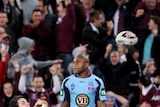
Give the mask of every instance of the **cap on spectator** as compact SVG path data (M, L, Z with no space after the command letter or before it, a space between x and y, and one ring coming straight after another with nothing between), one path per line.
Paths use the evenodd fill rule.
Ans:
M5 38L11 39L10 38L10 37L6 32L2 32L1 34L0 32L0 41Z

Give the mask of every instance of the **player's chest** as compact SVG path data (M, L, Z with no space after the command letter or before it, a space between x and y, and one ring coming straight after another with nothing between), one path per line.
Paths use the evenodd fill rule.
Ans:
M91 94L95 93L97 88L97 84L94 83L94 81L72 81L74 82L70 82L69 86L68 84L68 88L70 92L70 93L75 94L83 93L87 94Z

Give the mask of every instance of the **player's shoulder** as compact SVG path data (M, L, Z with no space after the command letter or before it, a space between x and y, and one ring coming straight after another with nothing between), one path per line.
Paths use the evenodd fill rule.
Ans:
M102 79L99 77L93 74L91 74L91 77L97 81L102 82Z
M69 80L73 79L75 76L76 75L71 75L67 77L63 80L64 83L68 81Z

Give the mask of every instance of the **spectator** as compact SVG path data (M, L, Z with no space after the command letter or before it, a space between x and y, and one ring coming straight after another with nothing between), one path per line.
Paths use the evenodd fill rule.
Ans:
M146 102L150 105L152 106L150 107L159 107L160 103L160 98L159 100L160 92L160 73L158 69L157 70L156 69L152 75L152 77L147 77L145 76L146 74L141 77L140 81L142 84L141 94L140 99L140 104L143 105L145 104L142 104Z
M18 42L19 48L16 54L14 54L11 58L9 62L7 73L7 77L11 79L13 79L13 78L15 74L13 70L14 68L12 67L14 67L12 63L12 61L16 59L20 61L19 62L20 68L18 69L21 69L21 66L25 64L26 65L31 65L32 69L31 70L27 75L26 83L27 87L31 87L31 83L33 78L34 71L34 67L39 69L42 68L52 65L54 63L59 63L63 62L61 60L45 61L37 61L34 59L33 58L31 54L32 51L34 46L34 42L33 40L26 37L22 37L20 38L19 38Z
M143 31L144 33L147 28L149 26L145 23L148 23L150 19L150 16L154 15L155 16L160 16L160 13L159 8L160 10L159 2L156 1L158 0L141 0L137 6L135 7L135 11L134 22L133 20L134 24L135 25L131 25L134 27L135 31L135 33L139 36L143 36Z
M139 53L137 49L133 48L132 49L131 51L129 48L129 51L131 54L135 62L135 66L134 68L130 73L130 81L129 86L130 90L129 88L130 92L129 98L130 102L129 100L130 104L130 107L135 107L139 105L140 88L139 85L139 78L141 77L142 73L141 66L138 60L139 60Z
M9 60L9 53L7 53L8 49L7 51L8 45L7 47L8 43L7 45L9 38L8 40L9 37L5 32L4 28L0 27L0 72L1 70L0 75L0 87L2 87L2 84L6 78L7 65Z
M84 9L85 14L86 18L86 22L89 22L90 20L90 15L94 10L94 8L93 8L95 0L82 0L82 6Z
M30 107L29 103L28 102L23 96L19 95L14 97L13 97L9 103L9 106L7 107Z
M0 1L0 10L3 11L7 14L7 17L8 17L9 21L8 23L10 23L12 21L12 11L11 11L11 4L10 4L10 0L2 0ZM19 11L16 6L16 11L18 15ZM16 1L13 1L13 2L15 2L16 5ZM11 1L12 2L12 1Z
M107 18L106 20L114 22L114 26L113 33L116 38L116 35L120 32L124 30L130 30L131 28L131 13L125 3L127 2L124 0L114 0L114 3L111 5L110 6L108 10L109 11L105 11L106 18Z
M11 36L10 43L10 52L13 53L14 53L16 44L17 37L18 25L19 21L15 6L15 4L14 0L10 0L9 3L10 1L12 15L12 19L10 23L8 24L9 19L8 19L7 15L8 14L2 11L0 11L0 27L3 27L5 30L7 34Z
M4 31L2 32L0 32L0 43L1 51L4 50L6 50L7 53L6 58L6 66L8 66L8 62L10 58L10 56L9 52L10 46L9 47L11 37L5 32L4 28L0 28Z
M105 100L105 104L106 106L104 107L118 107L116 100L113 96L106 96L107 98L106 102Z
M147 61L147 60L154 59L156 64L156 67L160 67L160 59L159 55L160 53L159 49L160 43L160 39L159 35L160 31L159 33L160 27L160 18L157 16L154 16L150 17L150 19L148 23L148 28L145 32L143 36L139 41L140 41L138 45L139 55L140 53L140 59L139 59L141 64L145 65Z
M106 28L102 27L102 24L106 22L105 21L104 14L102 12L98 11L95 11L91 13L90 18L90 22L86 24L86 25L83 30L83 44L88 44L87 49L88 55L89 53L90 64L97 65L101 62L100 61L102 58L105 52L105 48L110 36L113 28L113 26L112 22L108 22L112 24L110 24L110 28L108 28L108 31Z
M14 96L13 89L14 91L13 84L11 81L6 81L2 84L4 85L1 87L2 91L1 89L0 100L0 106L3 107L8 107L8 105L10 101L13 97Z
M71 52L72 54L72 51L75 46L74 40L75 34L76 20L74 6L71 0L67 0L59 2L59 3L57 7L58 17L56 28L56 49L57 57L62 59L64 62L63 61L64 73L64 77L68 76L69 74L67 68L68 68L68 64L73 61L72 60L73 58ZM65 42L64 40L62 44L62 41L65 37ZM58 1L57 2L58 4Z
M27 94L29 99L28 98L31 107L33 107L36 102L38 99L45 100L47 101L50 106L51 106L51 100L49 96L53 93L53 94L57 94L60 90L60 82L57 75L57 71L52 67L50 68L50 72L51 72L54 84L53 88L47 89L47 90L42 87L44 87L44 83L43 78L39 76L35 76L33 79L32 84L33 87L31 88L27 88L25 83L26 83L26 75L29 71L30 72L31 67L26 65L23 65L21 70L21 74L19 82L18 88L21 93L25 93ZM52 97L52 100L57 100L55 98L53 99Z
M129 105L128 96L129 96L129 92L130 72L135 69L135 65L136 65L134 61L130 55L129 53L125 53L126 55L127 61L122 63L120 63L120 55L118 51L114 50L112 52L112 48L109 44L106 49L105 58L100 66L100 70L101 70L103 75L104 75L107 90L107 95L113 96L117 99L121 106L126 107L130 106ZM125 52L127 52L126 50Z
M42 21L42 12L38 9L34 9L36 10L33 10L32 16L31 20L32 19L30 23L26 25L25 24L22 31L22 35L30 38L34 40L35 42L35 44L34 49L32 53L34 59L35 58L37 60L42 61L46 60L47 52L47 47L46 49L47 44L47 40L49 36L50 32L50 30L45 24L43 19Z
M44 22L47 27L48 25L48 27L50 31L49 37L47 37L47 46L48 58L52 59L55 58L55 54L56 42L56 35L55 37L56 33L55 29L57 18L57 16L53 14L50 13L48 9L49 7L49 2L48 2L45 0L38 0L37 5L36 3L36 8L42 11L42 19Z
M6 79L3 83L2 87L0 87L1 91L0 96L0 106L3 107L8 107L9 103L14 96L20 94L18 90L18 86L19 76L19 71L18 69L18 73L16 68L14 65L14 71L16 72L15 75L14 80L13 81ZM15 61L11 62L15 65L15 63L18 63Z

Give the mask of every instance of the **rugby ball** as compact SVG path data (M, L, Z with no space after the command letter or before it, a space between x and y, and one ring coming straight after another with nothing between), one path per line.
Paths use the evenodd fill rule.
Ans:
M138 41L138 37L136 36L137 35L130 31L123 31L119 33L118 33L115 40L116 40L116 43L120 45L125 45L130 46L135 45Z

